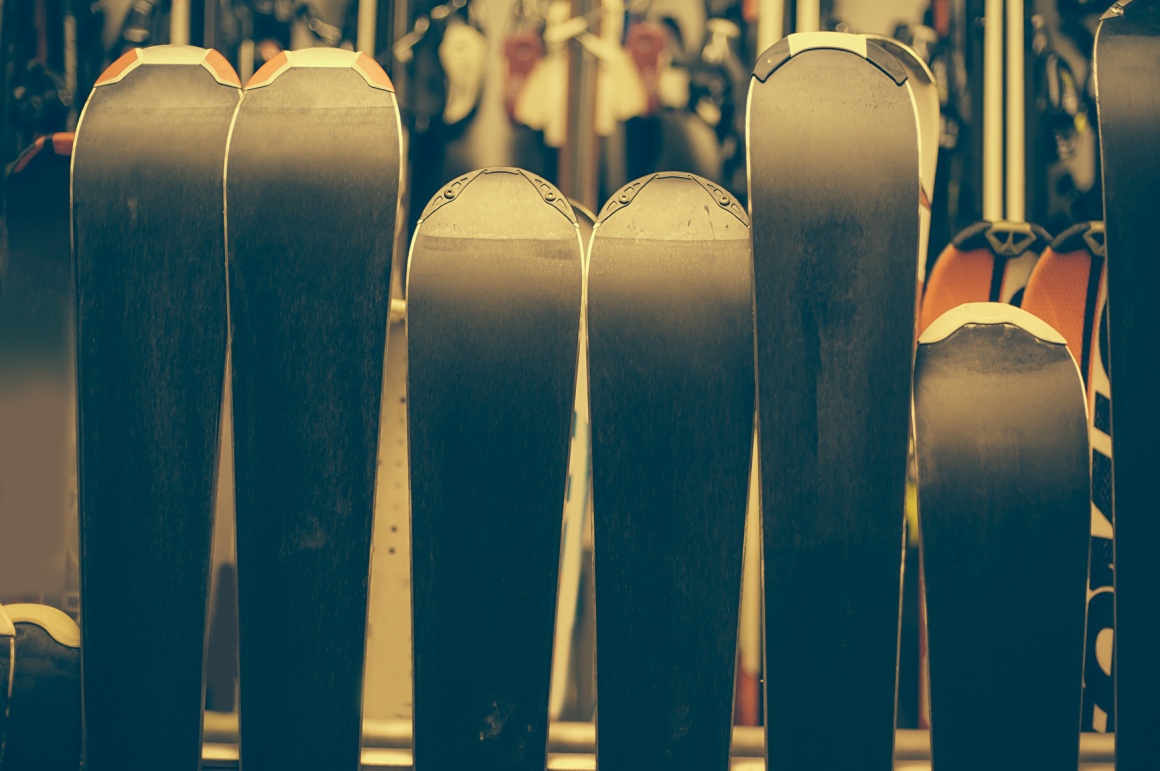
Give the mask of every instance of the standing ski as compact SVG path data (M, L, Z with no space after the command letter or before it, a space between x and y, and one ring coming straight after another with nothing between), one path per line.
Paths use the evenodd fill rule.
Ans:
M889 769L892 765L902 558L909 385L918 247L919 147L914 110L901 64L876 44L856 35L820 33L788 37L761 55L750 91L748 126L758 372L766 612L767 746L771 767Z
M1108 312L1112 393L1115 547L1116 764L1119 771L1138 771L1160 767L1160 658L1155 653L1160 640L1160 616L1154 610L1160 594L1160 519L1156 518L1155 477L1156 439L1160 432L1160 403L1154 390L1160 379L1160 357L1155 344L1160 334L1153 297L1160 280L1152 223L1160 197L1160 143L1156 127L1160 124L1160 5L1154 0L1136 0L1115 4L1100 21L1094 59L1103 171L1108 281Z
M628 184L610 199L597 222L590 254L588 304L592 426L598 669L597 758L600 769L728 769L748 479L754 412L752 277L747 219L740 205L720 187L690 174L657 174Z
M408 285L408 417L411 463L414 654L414 761L416 770L543 771L546 753L552 639L570 427L576 379L582 291L582 253L575 216L562 194L543 180L514 168L477 171L449 182L422 213L412 244Z
M0 521L19 537L0 540L0 601L30 595L75 612L76 575L65 575L77 565L70 560L65 570L60 553L75 550L75 480L73 280L69 219L69 177L73 134L61 133L41 137L12 164L4 181L6 253L0 254L0 512Z
M204 639L216 462L226 346L226 290L222 218L224 161L227 133L241 93L234 72L217 52L182 46L132 50L106 70L85 107L74 145L72 192L77 291L78 440L86 771L135 768L196 769L200 765Z
M239 610L241 759L247 771L329 768L358 769L374 485L399 173L399 119L393 88L383 70L367 55L321 48L278 55L249 81L231 133L227 165L227 235L232 343Z
M1087 731L1115 732L1113 673L1114 587L1111 444L1111 394L1108 373L1107 299L1104 226L1102 222L1079 223L1058 235L1040 259L1028 283L1021 306L1062 333L1086 383L1091 464L1091 539L1081 729Z
M3 764L10 714L10 705L12 692L13 670L15 654L15 629L3 606L0 606L0 768Z
M914 376L914 426L929 649L932 762L939 771L969 771L993 765L1000 756L1004 767L1071 769L1078 765L1086 568L1089 527L1087 429L1081 380L1062 335L1031 314L998 302L965 304L935 320L919 339ZM995 726L1017 726L1021 737L1014 743Z

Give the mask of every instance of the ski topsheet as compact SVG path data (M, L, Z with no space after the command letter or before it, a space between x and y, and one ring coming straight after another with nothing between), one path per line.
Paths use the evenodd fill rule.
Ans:
M4 607L15 631L15 662L12 683L8 742L0 766L5 771L76 771L81 764L81 702L80 629L71 618L57 608L35 604L15 604Z
M1089 530L1088 443L1082 382L1062 336L1036 316L1004 303L971 303L952 310L931 324L919 339L914 372L914 428L928 639L932 765L943 771L969 771L992 766L1000 756L1003 768L1076 768L1078 764L1086 572ZM1019 726L1017 742L997 726Z
M247 771L358 767L373 501L392 256L399 185L400 137L397 103L389 78L368 55L318 48L277 55L249 80L231 134L226 170L227 238L230 293L239 609L240 756Z
M414 761L417 771L460 768L481 771L543 771L546 757L550 664L570 426L573 411L581 312L582 252L574 213L559 191L538 177L516 169L498 168L474 172L448 182L422 213L411 247L408 282L408 417L411 469L414 668Z
M12 691L13 668L15 656L15 629L3 606L0 606L0 767L3 766L10 713L10 706Z
M86 771L131 768L196 769L200 764L204 641L216 464L227 335L223 229L223 174L227 134L241 93L235 73L218 53L184 45L133 50L114 63L97 83L82 115L73 150L72 198L77 290L77 380Z
M751 219L754 267L766 613L766 732L770 766L783 769L830 768L890 769L892 763L899 625L910 370L919 230L919 147L915 114L903 69L892 55L862 37L831 32L788 37L761 55L751 86L748 119Z
M75 463L73 311L74 298L69 218L69 177L73 134L59 133L41 137L12 163L3 185L6 239L0 238L0 495L0 519L9 533L19 533L21 537L0 539L0 600L32 596L75 611L75 606L60 595L71 589L75 601L75 562L65 560L66 551L74 551L76 532L67 520L75 514Z
M1160 522L1155 513L1156 439L1160 432L1160 406L1155 387L1160 380L1160 356L1156 351L1160 330L1155 311L1155 289L1160 281L1153 227L1160 193L1160 6L1154 0L1117 3L1103 16L1097 33L1094 60L1103 172L1108 283L1108 313L1112 394L1115 548L1116 764L1119 771L1138 771L1160 767L1160 658L1155 654L1160 643L1160 616L1155 609L1160 592Z
M1114 587L1111 444L1111 393L1108 372L1107 296L1105 231L1102 221L1077 224L1057 236L1038 262L1026 287L1022 307L1062 333L1086 383L1091 466L1091 540L1081 730L1106 732L1115 731L1113 672Z
M594 548L597 616L597 761L601 769L728 769L749 469L754 413L752 274L747 217L739 204L719 186L690 174L661 173L632 182L613 195L601 213L591 242L588 293L588 351L593 447Z

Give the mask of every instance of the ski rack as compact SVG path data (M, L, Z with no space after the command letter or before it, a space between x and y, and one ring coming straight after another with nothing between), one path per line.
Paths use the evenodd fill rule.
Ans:
M367 771L408 771L411 767L411 721L407 719L363 721L362 770ZM547 770L595 769L596 726L592 723L556 722L549 725ZM238 771L237 714L206 712L205 719L202 769L209 771ZM930 767L930 733L924 730L902 729L895 732L895 770L900 771L927 771ZM731 747L731 756L735 766L751 771L764 770L764 726L734 726ZM1080 735L1080 771L1112 771L1114 758L1114 734L1084 733Z

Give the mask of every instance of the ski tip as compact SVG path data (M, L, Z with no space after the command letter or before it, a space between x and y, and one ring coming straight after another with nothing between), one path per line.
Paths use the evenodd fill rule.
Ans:
M1096 256L1101 257L1106 257L1106 236L1103 221L1079 222L1059 234L1050 244L1051 250L1058 254L1087 251Z
M536 175L516 167L486 167L455 178L444 185L442 189L433 196L424 209L419 219L420 224L436 211L446 205L458 199L466 187L481 176L490 175L512 175L521 176L535 188L544 202L564 215L572 225L579 227L575 213L567 198L551 183Z
M716 207L724 210L735 216L746 228L750 227L748 217L744 209L730 193L715 183L692 173L684 172L658 172L638 179L625 185L610 197L601 210L596 220L597 225L603 223L616 213L630 205L644 187L656 180L675 179L687 180L700 188L712 200Z
M935 84L935 78L929 66L915 50L904 43L888 36L868 33L863 33L864 37L869 41L878 45L899 60L907 71L908 75L916 75L919 79L928 84Z
M13 623L7 612L6 606L0 606L0 637L15 637L15 628Z
M795 56L812 50L838 50L850 52L864 58L887 75L899 86L907 81L907 72L897 58L877 43L860 34L827 31L823 32L795 33L787 36L763 53L753 71L753 77L764 83L771 74Z
M3 607L13 626L20 624L31 624L41 627L59 644L71 648L79 648L81 644L80 629L76 622L61 610L50 606L37 604L14 604Z
M250 79L245 86L246 91L268 86L290 68L315 68L348 69L355 70L370 87L393 93L394 89L392 82L377 61L367 54L339 49L319 47L290 52L282 52L264 64Z
M17 157L10 170L9 174L19 174L28 166L30 162L46 148L51 148L54 155L66 157L71 156L74 138L74 134L70 132L59 132L40 136Z
M1108 19L1123 16L1125 7L1129 5L1133 0L1118 0L1120 1L1113 4L1101 15L1100 20L1101 22Z
M1052 241L1051 235L1042 227L1033 223L999 220L993 221L983 220L960 231L952 241L952 246L961 251L971 251L979 249L988 249L996 255L1006 257L1016 257L1028 252L1041 253Z
M918 339L918 345L928 345L944 341L960 329L970 326L986 326L1005 325L1017 327L1046 343L1066 346L1066 342L1062 335L1045 321L1025 310L1007 303L975 302L960 305L944 313L928 326Z
M145 48L135 48L125 53L106 69L96 81L94 87L111 85L121 81L133 71L143 64L156 65L202 65L219 84L235 88L241 87L240 78L226 59L215 50L183 45L162 45Z

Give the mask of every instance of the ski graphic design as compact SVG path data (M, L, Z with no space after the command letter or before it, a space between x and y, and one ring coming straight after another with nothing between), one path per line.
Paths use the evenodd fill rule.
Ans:
M1070 768L1078 766L1086 571L1090 522L1087 427L1082 382L1063 337L1044 322L1020 309L1001 303L970 303L954 309L931 324L919 339L914 372L914 421L921 547L926 591L932 766L943 771L971 771L991 765L1000 755L1006 768ZM1013 742L994 727L1019 725L1020 741Z
M784 769L843 768L888 769L892 766L900 606L909 389L919 242L919 137L905 71L892 55L861 36L838 33L792 34L761 55L751 86L748 111L750 206L754 269L766 613L766 729L769 764Z
M1077 224L1057 236L1038 262L1025 291L1022 307L1061 332L1085 380L1091 453L1091 547L1087 599L1088 607L1086 628L1083 702L1081 728L1085 731L1114 732L1115 726L1113 659L1114 603L1111 431L1111 393L1108 372L1107 302L1105 230L1102 221Z
M1138 771L1160 767L1160 659L1155 655L1160 635L1160 616L1155 611L1156 598L1160 595L1160 565L1155 556L1160 547L1160 524L1155 515L1155 443L1160 431L1160 405L1155 390L1160 374L1156 343L1160 331L1154 311L1154 291L1160 279L1152 226L1160 196L1160 145L1156 128L1160 123L1160 6L1153 0L1135 0L1114 4L1102 18L1097 32L1094 59L1102 160L1107 260L1109 360L1114 402L1112 410L1113 488L1115 536L1115 697L1116 764L1119 771Z
M71 558L62 564L62 554L75 551L75 391L73 331L73 269L70 249L69 180L73 133L58 133L41 137L23 152L9 168L3 184L6 236L0 243L0 311L0 520L21 536L0 542L0 602L30 597L75 611L76 563Z
M754 403L752 286L748 219L738 202L719 186L691 174L661 173L634 181L613 195L599 216L591 243L587 310L593 452L594 549L597 615L597 761L601 769L728 769Z
M515 168L488 168L449 181L422 213L412 244L408 269L408 416L411 478L414 653L414 762L416 771L465 767L479 771L543 771L546 755L550 674L570 427L574 404L582 296L582 250L575 216L562 194L543 179Z
M6 771L75 771L80 767L82 735L81 707L80 630L76 622L57 608L36 604L13 604L4 607L15 631L15 661L12 680L8 742L4 750L1 767Z
M374 491L392 257L399 190L400 128L394 88L382 69L366 54L318 48L280 54L265 64L248 83L231 132L226 169L226 221L230 298L239 610L240 760L248 771L358 767Z
M223 229L223 174L227 134L240 96L239 80L218 53L184 45L132 50L107 69L90 96L77 131L73 152L72 211L76 266L78 455L86 771L135 768L197 769L200 765L204 646L216 468L227 337Z

